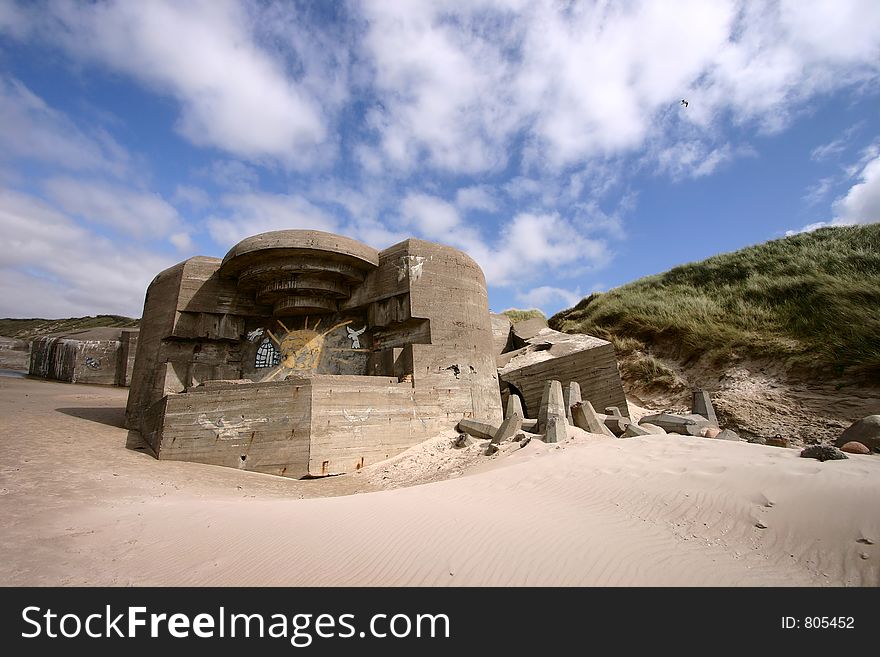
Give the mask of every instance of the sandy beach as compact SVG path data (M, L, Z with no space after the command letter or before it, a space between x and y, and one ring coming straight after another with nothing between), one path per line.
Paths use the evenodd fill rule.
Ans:
M660 436L615 440L573 430L568 441L552 446L533 439L525 448L484 457L478 442L457 451L446 434L353 475L314 480L293 480L201 464L155 460L122 425L127 389L0 377L0 543L5 557L0 564L0 585L353 586L877 586L880 576L880 457L851 455L848 460L823 462L799 458L799 450L678 436Z

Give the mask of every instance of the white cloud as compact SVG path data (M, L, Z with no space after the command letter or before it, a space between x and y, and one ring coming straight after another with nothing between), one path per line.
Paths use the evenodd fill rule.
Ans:
M228 249L246 237L268 231L292 229L304 229L334 232L338 230L337 222L332 216L300 196L277 194L251 194L226 195L221 201L227 210L223 215L210 217L206 222L208 232L215 243Z
M446 241L453 237L449 232L459 226L461 220L455 207L451 204L439 198L425 194L410 193L403 200L401 204L401 217L405 226L413 226L419 234L430 239Z
M687 177L697 178L710 175L716 171L719 166L733 159L735 153L728 143L714 149L702 141L692 141L690 142L679 142L660 151L656 155L659 171L667 173L674 181Z
M821 161L838 155L843 152L846 146L845 139L839 138L828 143L817 146L810 152L810 159L814 161Z
M456 191L456 205L461 210L467 210L471 209L489 212L495 212L498 208L498 203L490 187L486 185L476 185L462 188Z
M368 2L365 12L369 27L363 46L374 67L378 103L369 115L385 160L405 169L421 164L462 173L495 170L509 161L513 142L523 137L526 166L559 168L600 156L631 153L652 136L661 117L674 116L676 120L661 121L665 142L675 145L686 127L686 141L711 137L721 121L752 122L769 131L783 127L811 96L877 77L880 66L880 5L873 1L813 2L807 12L799 2L753 3L693 0L677 3L674 11L657 2L559 4L548 2L405 3ZM702 167L692 166L697 175L707 175L723 160L742 153L703 145ZM678 100L689 98L689 108L680 108Z
M787 237L802 233L811 232L824 227L831 225L827 222L821 221L808 224L799 229L793 230L786 230L784 234Z
M60 177L45 181L45 187L50 197L64 210L89 222L108 226L116 230L141 238L151 238L164 237L179 228L180 222L177 211L157 194L131 190L124 187L93 180L85 180Z
M181 106L178 131L196 145L216 147L250 160L271 160L295 167L306 167L322 156L315 149L327 140L328 128L321 101L289 75L285 64L256 42L250 12L240 3L224 0L195 0L187 3L162 0L140 3L113 0L102 3L57 2L50 5L51 16L45 37L75 56L121 71L177 99Z
M815 184L808 188L802 198L810 206L816 205L826 199L832 188L835 181L833 176L820 178Z
M0 159L15 157L28 160L34 160L70 170L100 172L118 176L124 175L129 169L129 157L125 150L107 133L97 129L88 134L79 129L67 116L51 107L19 81L8 77L0 77Z
M217 160L197 171L196 175L211 182L215 186L227 192L250 192L259 185L260 178L257 169L237 160Z
M120 314L139 317L142 311L146 288L156 274L171 265L174 261L147 251L114 243L81 227L69 218L33 197L6 189L0 191L0 231L4 236L4 249L0 250L0 316L60 317L100 313Z
M837 225L856 224L864 224L880 222L880 155L866 163L859 176L859 181L849 189L846 195L836 200L833 206L835 215L833 223Z
M516 295L517 300L531 307L535 307L540 309L547 314L547 308L557 308L561 302L566 307L570 307L576 305L584 296L580 291L580 287L573 290L550 286L539 286L522 293Z
M507 143L521 118L511 107L510 66L501 49L512 37L503 22L487 16L488 23L483 23L480 14L485 7L476 3L462 11L462 5L439 3L400 3L372 2L362 6L369 27L362 46L373 67L375 88L380 100L368 113L368 122L378 135L380 151L385 160L398 167L408 169L425 160L437 168L462 172L484 171L505 164ZM487 27L491 27L492 39L487 38Z
M176 203L187 203L190 207L198 209L206 207L210 204L210 197L205 190L195 186L187 185L178 185L175 190L174 199Z

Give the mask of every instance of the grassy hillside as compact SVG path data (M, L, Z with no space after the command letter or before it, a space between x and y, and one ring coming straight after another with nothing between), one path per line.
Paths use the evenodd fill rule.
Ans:
M139 320L123 316L109 315L97 315L99 316L59 319L13 319L5 318L0 320L0 335L25 340L48 334L102 327L135 327L139 326Z
M514 323L530 319L537 318L546 319L544 313L537 309L524 310L520 309L508 309L501 313L509 318Z
M686 359L707 354L720 360L736 355L776 359L791 367L818 367L835 373L858 372L880 377L880 224L826 228L761 244L674 268L662 274L646 277L604 293L592 294L573 307L550 318L550 325L558 330L589 333L610 339L623 354L648 347Z

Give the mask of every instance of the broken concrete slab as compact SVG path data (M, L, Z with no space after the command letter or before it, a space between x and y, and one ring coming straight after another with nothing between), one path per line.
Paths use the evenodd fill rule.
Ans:
M647 435L652 435L652 432L644 427L638 425L633 423L630 423L623 432L620 437L623 438L637 437Z
M521 430L522 426L522 418L518 415L515 414L504 420L496 433L493 437L491 443L498 444L511 440L515 434Z
M556 380L546 381L538 416L538 431L541 432L545 431L553 417L566 417L566 412L562 387L560 381Z
M524 413L521 400L518 395L511 393L508 398L505 410L504 418L508 418L513 415L517 415L521 418L525 418L525 413Z
M701 416L691 415L687 416L664 413L654 414L655 415L646 416L641 419L639 424L648 423L656 425L662 428L668 433L675 433L683 435L700 436L700 433L703 428L709 426L709 421L705 418Z
M542 330L548 328L548 324L546 319L539 317L529 319L518 322L512 325L511 332L511 341L513 349L518 349L527 345L532 338Z
M602 434L612 438L616 437L599 418L592 405L589 401L583 401L572 405L572 413L574 426L591 433Z
M537 433L537 428L538 420L531 418L523 418L522 429L532 433Z
M510 318L505 315L492 313L490 314L494 354L497 356L509 350L511 345L511 335L512 323Z
M458 422L457 429L460 431L482 440L492 440L499 430L498 426L470 418L463 418Z
M579 383L575 381L571 381L565 388L564 393L564 404L566 412L566 418L569 423L573 425L573 421L571 413L571 408L574 404L582 401L581 389Z
M545 443L556 443L564 441L568 436L568 425L564 416L554 416L549 419L544 439Z
M522 395L525 415L534 415L539 407L545 381L554 380L579 383L581 398L590 401L595 408L618 407L623 415L628 416L629 412L618 369L614 349L610 342L588 335L563 333L544 327L528 339L526 346L514 352L503 354L496 359L500 382L516 389Z
M614 435L620 437L625 431L628 426L632 424L629 418L623 417L619 414L607 414L603 416L598 414L603 421L606 427L609 428Z
M604 408L604 414L616 417L623 417L618 407L614 406Z
M666 435L667 433L662 427L649 423L644 423L640 422L637 426L648 431L652 434L659 435Z
M696 390L693 392L692 405L692 414L696 414L703 417L714 427L719 427L715 411L708 393L702 390Z

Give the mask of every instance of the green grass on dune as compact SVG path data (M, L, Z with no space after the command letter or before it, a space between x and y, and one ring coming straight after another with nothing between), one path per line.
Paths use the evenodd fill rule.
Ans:
M829 368L838 374L849 368L880 376L880 224L827 228L788 237L674 268L662 274L646 277L604 293L596 293L550 318L550 325L558 330L597 334L619 342L628 339L677 351L679 356L687 358L708 353L720 359L734 354L780 359L788 365Z
M522 321L535 318L547 319L543 312L538 309L531 309L527 310L517 309L508 309L501 313L509 318L513 324Z

